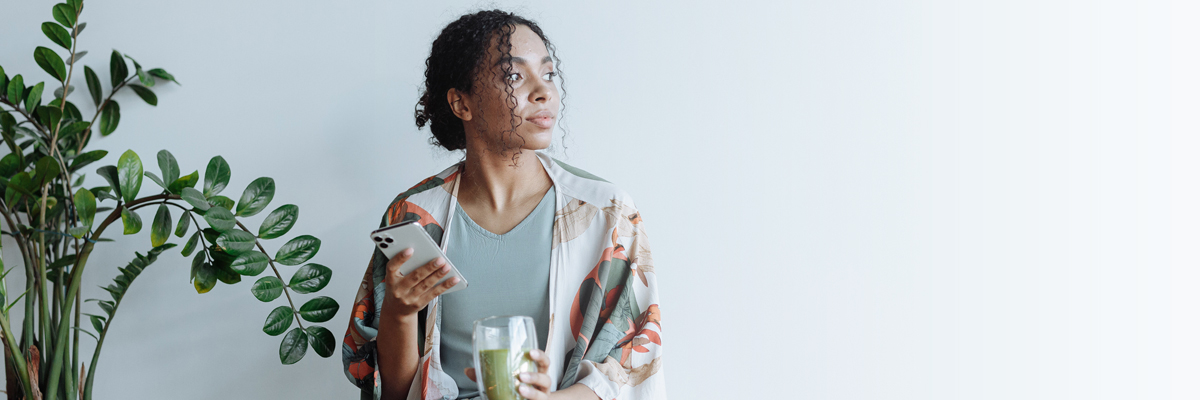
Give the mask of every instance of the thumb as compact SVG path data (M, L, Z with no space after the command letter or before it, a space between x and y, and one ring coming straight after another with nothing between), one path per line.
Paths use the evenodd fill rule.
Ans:
M474 368L468 367L470 368L465 368L464 371L465 375L473 382L477 382L477 381Z

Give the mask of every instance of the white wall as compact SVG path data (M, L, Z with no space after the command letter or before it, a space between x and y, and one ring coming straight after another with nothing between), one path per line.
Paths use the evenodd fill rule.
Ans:
M621 185L637 199L653 238L662 291L669 394L674 398L926 399L1156 399L1197 394L1197 247L1196 82L1194 10L1160 1L969 1L683 2L504 2L497 4L537 20L558 47L567 81L567 150L557 156ZM87 2L80 48L92 51L83 61L105 77L111 47L175 74L184 86L160 86L157 109L124 94L120 130L92 144L114 154L132 148L148 161L163 147L172 151L188 173L219 153L233 165L233 195L259 175L277 181L276 205L295 202L303 211L294 231L324 239L317 261L336 270L327 294L344 307L330 327L340 337L371 246L364 239L394 195L458 158L426 145L428 131L416 131L411 118L430 42L447 22L486 3L370 1L137 1ZM97 399L354 398L338 359L309 355L296 366L278 365L278 340L259 331L270 305L251 298L248 281L197 296L188 283L188 261L175 254L162 257L134 284L109 334L96 385ZM52 46L39 29L54 2L4 0L0 17L0 62L8 72L47 79L30 57L35 45ZM144 233L99 249L87 271L85 297L102 297L101 285L150 240ZM17 250L5 239L7 265L17 265ZM90 105L81 84L74 102ZM21 274L13 274L8 287L23 286Z

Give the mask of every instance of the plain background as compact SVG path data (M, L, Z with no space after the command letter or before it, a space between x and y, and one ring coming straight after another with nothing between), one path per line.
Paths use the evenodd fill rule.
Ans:
M566 140L557 134L554 155L620 185L634 196L652 235L663 304L668 392L672 398L939 399L1160 399L1198 396L1200 246L1197 148L1198 114L1195 7L1158 1L996 1L594 2L208 1L86 1L83 62L106 78L111 48L176 74L183 86L160 84L155 108L124 92L120 128L91 146L111 150L105 166L131 148L155 171L154 153L171 149L186 172L203 169L210 156L222 154L234 168L228 195L235 198L254 177L271 176L278 184L273 206L296 203L302 211L292 234L313 234L324 240L316 261L336 270L332 283L321 294L335 297L343 308L328 326L340 339L371 248L366 237L393 196L461 157L432 148L411 120L430 44L445 23L478 8L502 7L536 19L557 46L566 80ZM278 340L260 332L265 315L283 302L261 303L250 296L248 280L198 296L188 282L188 260L171 251L145 272L130 289L106 341L96 384L97 399L357 398L336 356L325 360L310 352L298 365L280 366ZM0 61L8 73L47 80L31 57L34 46L56 47L39 32L54 2L3 0L0 9ZM135 252L149 249L148 232L97 248L85 276L84 298L104 297L100 289ZM91 106L82 83L72 98L90 116ZM7 266L20 265L15 245L5 238ZM23 274L13 273L8 288L23 287Z

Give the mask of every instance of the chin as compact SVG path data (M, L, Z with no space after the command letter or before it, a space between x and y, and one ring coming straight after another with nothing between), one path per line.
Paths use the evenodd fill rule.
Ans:
M543 150L551 146L553 129L548 129L544 131L531 132L522 136L527 139L521 149L529 150Z

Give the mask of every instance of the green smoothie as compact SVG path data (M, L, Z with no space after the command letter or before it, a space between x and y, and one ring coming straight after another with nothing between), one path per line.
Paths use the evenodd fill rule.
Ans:
M492 349L490 350L480 350L479 356L482 380L480 384L480 389L486 396L487 400L521 400L522 398L516 390L519 384L518 375L522 372L537 372L536 365L529 357L529 351L525 350L513 357L508 349Z

